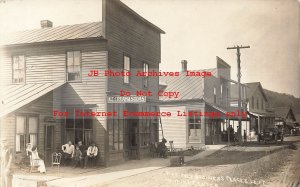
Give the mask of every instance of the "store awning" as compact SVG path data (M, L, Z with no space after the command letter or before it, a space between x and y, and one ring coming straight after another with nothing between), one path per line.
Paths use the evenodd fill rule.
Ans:
M63 82L61 83L54 83L34 84L14 85L10 85L3 87L0 91L0 117L2 117L24 106L37 99L46 94L63 85L65 83Z

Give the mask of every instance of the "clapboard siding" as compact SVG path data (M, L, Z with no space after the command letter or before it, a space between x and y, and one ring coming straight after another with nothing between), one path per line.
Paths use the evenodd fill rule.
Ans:
M160 40L160 33L149 26L139 19L135 17L130 13L119 5L116 1L105 1L105 16L102 18L105 23L105 35L108 40L108 50L109 68L112 69L123 70L123 56L126 55L131 58L131 68L133 76L136 72L135 69L143 70L143 63L148 63L150 71L152 69L158 71L161 58L160 49L161 51ZM151 99L158 99L157 93L158 89L158 77L149 77L149 88L143 88L143 82L141 77L131 76L130 85L123 85L123 77L109 77L109 91L115 93L119 93L121 89L132 92L134 96L136 90L149 90L154 93Z
M174 143L174 147L177 148L186 148L187 138L187 124L186 117L184 116L177 116L177 110L184 111L186 107L184 106L160 106L160 111L163 112L171 112L173 116L167 117L161 117L161 121L165 139L168 141L173 141ZM161 134L159 134L161 140Z
M38 135L38 142L37 140L38 145L38 149L41 154L44 154L45 134L45 126L47 122L44 121L45 117L52 117L53 97L53 93L51 92L43 96L29 104L21 108L15 112L15 115L22 114L26 114L24 115L31 114L35 115L39 118ZM60 124L55 124L58 125Z
M66 81L66 52L69 51L79 50L83 53L85 53L93 55L93 52L98 51L106 51L106 42L103 40L95 40L89 41L77 41L57 43L46 44L35 44L11 47L11 46L1 49L1 81L3 85L12 84L12 55L25 55L26 71L26 83L38 83L55 82L59 82Z
M1 120L0 123L1 127L0 128L0 137L3 138L7 139L9 147L13 149L14 152L15 150L15 133L16 129L15 122L16 121L15 116L14 114L9 114L4 117L0 119Z

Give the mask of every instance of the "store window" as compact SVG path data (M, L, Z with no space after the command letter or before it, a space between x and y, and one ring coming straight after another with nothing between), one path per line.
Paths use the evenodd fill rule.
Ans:
M189 138L190 142L191 140L196 138L197 140L200 136L201 128L201 117L197 115L198 116L188 116L188 126ZM188 111L191 112L195 112L199 113L201 111Z
M67 118L65 120L65 127L66 137L65 142L68 141L72 141L73 144L77 144L79 140L83 141L83 144L88 145L93 141L93 117L85 116L79 116L81 115L76 116L76 110L79 110L83 112L91 112L92 110L93 109L79 108L67 108L66 110L69 114Z
M119 116L115 116L108 118L108 122L109 140L109 146L110 150L123 150L124 144L124 120L122 116L121 117L123 109L124 108L123 105L116 104L112 104L111 107L112 107L112 111L116 111L118 115Z

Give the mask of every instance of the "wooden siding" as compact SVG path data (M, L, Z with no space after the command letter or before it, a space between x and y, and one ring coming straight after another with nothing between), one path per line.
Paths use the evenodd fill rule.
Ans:
M160 109L161 112L171 112L173 116L167 117L161 117L161 121L165 139L169 142L169 141L173 141L174 143L174 147L177 148L186 148L187 140L187 118L183 116L184 117L181 117L177 116L177 110L183 111L187 110L185 106L161 106ZM159 137L160 135L160 140L162 139L162 135L160 132ZM161 131L161 125L159 128L160 128Z
M0 126L1 124L0 131L0 137L2 138L6 138L8 142L8 146L11 147L15 152L15 141L16 137L15 134L16 128L15 123L16 119L14 114L9 114L2 118L0 118Z
M7 47L1 50L1 59L0 57L2 72L1 71L2 85L12 84L12 55L25 55L26 73L26 83L35 83L58 82L66 82L66 51L78 50L83 53L87 53L95 51L106 51L106 42L99 40L95 40L93 41L88 41L57 43L49 44L45 45L41 44L24 45L24 46Z
M137 69L143 71L143 63L149 63L149 71L153 70L158 71L160 59L161 58L160 33L153 29L142 21L123 8L119 6L116 1L104 1L104 9L103 24L105 24L105 36L108 40L108 59L109 63L108 68L112 69L123 70L123 56L128 55L131 59L131 66L132 74L135 75ZM109 83L108 90L115 94L119 94L121 89L131 91L133 96L137 90L143 90L143 82L141 77L131 76L130 85L123 85L123 77L109 77ZM154 96L150 97L158 100L157 91L158 93L159 77L150 77L148 90L152 91Z

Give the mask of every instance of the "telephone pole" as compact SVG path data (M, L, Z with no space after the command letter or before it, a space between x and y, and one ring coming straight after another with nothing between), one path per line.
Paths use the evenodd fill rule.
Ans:
M238 111L241 112L241 69L240 62L241 64L240 55L241 57L240 49L249 48L251 47L249 46L244 46L240 45L242 46L236 45L238 46L231 47L227 47L227 50L236 49L237 51L237 63L238 71L237 69L238 86ZM242 141L242 129L241 116L238 116L239 134L239 143L243 142Z

